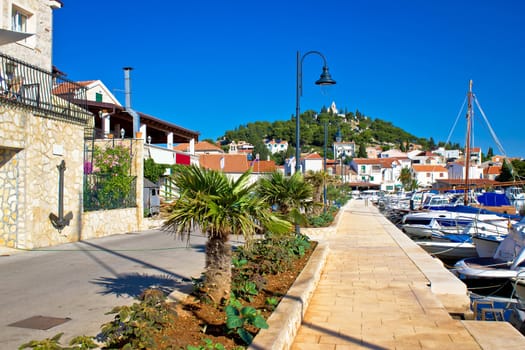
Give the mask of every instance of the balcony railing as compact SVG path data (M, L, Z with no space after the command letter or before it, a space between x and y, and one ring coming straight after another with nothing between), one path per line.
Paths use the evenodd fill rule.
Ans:
M29 109L46 117L67 121L92 127L91 123L92 115L87 109L86 91L85 87L22 61L4 54L0 53L0 105L9 105Z

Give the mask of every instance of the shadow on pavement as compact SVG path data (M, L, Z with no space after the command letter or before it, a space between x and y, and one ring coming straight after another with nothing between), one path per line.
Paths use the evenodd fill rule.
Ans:
M154 288L160 290L165 294L170 294L174 289L181 290L190 288L192 281L186 278L180 279L175 279L171 276L167 275L153 275L134 273L129 274L122 274L116 277L102 277L90 282L101 286L104 290L99 293L102 294L114 294L119 297L126 296L137 298L145 289Z
M123 296L138 297L144 289L153 288L161 290L167 294L171 293L174 289L181 290L186 290L191 289L192 283L191 278L152 264L145 261L93 243L85 241L81 241L81 243L101 251L106 252L141 265L143 267L159 271L161 274L155 275L135 273L120 274L90 251L81 248L88 256L111 273L115 277L102 277L90 282L99 285L105 289L98 293L104 295L113 294L117 296ZM199 253L204 252L204 245L197 245L189 247Z

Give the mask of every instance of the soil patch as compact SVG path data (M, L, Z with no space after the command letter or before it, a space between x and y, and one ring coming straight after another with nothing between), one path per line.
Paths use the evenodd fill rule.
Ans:
M223 307L217 307L211 304L203 302L190 295L177 306L177 320L173 326L163 330L159 344L163 345L160 349L186 348L187 345L199 346L204 344L204 339L209 339L214 344L221 343L227 350L243 348L245 344L234 334L226 334L226 315ZM316 246L317 242L311 242L311 248L307 250L304 256L293 262L291 270L273 275L266 275L267 284L263 290L249 302L244 300L242 305L251 306L259 310L266 320L273 311L266 303L267 298L275 297L280 301L287 292L305 266ZM257 329L249 329L252 334L256 335Z

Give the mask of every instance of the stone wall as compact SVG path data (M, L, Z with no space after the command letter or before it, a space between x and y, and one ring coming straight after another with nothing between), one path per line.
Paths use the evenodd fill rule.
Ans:
M8 217L17 219L9 222L9 227L1 227L0 236L8 235L7 244L20 248L31 248L48 246L73 241L78 236L81 210L83 166L83 126L42 117L22 109L0 108L0 147L2 151L1 175L8 185L7 193L11 193L13 186L16 186L16 196L11 195L7 200L3 197L0 203L4 218ZM60 232L51 224L50 214L58 215L59 171L57 167L65 160L66 169L64 175L64 214L72 213L74 219ZM10 181L10 174L16 173L16 182ZM17 232L14 241L13 230Z
M139 231L140 227L137 223L136 216L137 208L127 208L123 209L119 209L95 211L82 213L82 225L79 240L102 237L112 234L119 234Z
M12 248L16 245L18 229L17 225L18 217L18 182L17 151L15 150L4 148L0 148L0 203L6 203L2 206L0 214L0 246L4 246Z
M91 238L140 230L143 224L143 140L130 140L132 156L132 175L137 176L136 199L136 207L132 208L83 213L84 132L84 126L69 122L50 119L25 110L0 106L0 245L16 248L29 249L49 246ZM59 216L59 164L65 162L63 201L63 215L72 214L72 220L61 230L57 229L50 219L50 215Z

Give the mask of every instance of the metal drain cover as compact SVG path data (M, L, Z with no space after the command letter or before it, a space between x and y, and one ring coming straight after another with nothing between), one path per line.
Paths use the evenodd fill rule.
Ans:
M35 329L42 330L46 330L64 323L72 319L69 318L60 318L44 316L35 316L10 324L7 326Z

